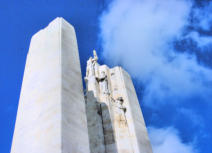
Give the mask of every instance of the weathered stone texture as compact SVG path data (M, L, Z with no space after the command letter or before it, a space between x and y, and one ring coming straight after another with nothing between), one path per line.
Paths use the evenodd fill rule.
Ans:
M97 62L98 57L94 51L94 57L89 59L88 62L86 77L87 91L95 93L93 98L98 99L98 103L100 103L101 108L102 124L102 128L99 132L103 132L102 140L104 138L105 152L103 153L152 153L152 150L141 110L132 81L129 75L120 67L116 67L111 69L104 65L100 66ZM93 142L90 142L91 150L95 150L99 147L91 144ZM87 105L91 105L92 99L87 99ZM94 133L96 129L90 128L90 133ZM94 135L89 135L92 139L96 139ZM87 114L87 118L90 117L88 113ZM98 153L93 151L92 153ZM90 120L88 120L89 125Z
M86 93L86 102L87 100L86 109L87 119L89 139L90 145L90 149L91 153L104 153L105 151L104 137L103 130L102 120L101 113L101 109L100 104L96 101L98 100L94 97L94 93L91 91Z
M85 81L86 81L86 91L85 100L82 84L80 65L76 36L74 28L62 18L57 18L46 28L34 35L31 42L26 64L15 128L12 146L11 153L152 153L152 151L143 117L136 94L131 78L121 67L115 67L111 69L105 65L99 65L97 61L98 59L96 52L94 50L94 57L89 58L87 65Z
M117 76L119 79L119 85L118 89L119 89L123 90L119 93L123 96L124 100L124 104L127 110L126 113L127 124L129 132L129 142L133 149L135 153L152 153L152 150L151 145L149 140L147 131L146 127L137 97L132 81L128 73L125 71L120 67L116 67L115 69L116 69ZM124 143L122 143L121 147L124 147ZM122 138L120 137L119 138L122 142Z
M15 129L12 146L11 153L77 153L89 153L89 147L86 116L85 109L85 104L82 86L81 74L77 43L74 28L64 20L62 18L58 18L51 22L48 27L40 31L36 34L32 38L26 64L19 105L17 116Z

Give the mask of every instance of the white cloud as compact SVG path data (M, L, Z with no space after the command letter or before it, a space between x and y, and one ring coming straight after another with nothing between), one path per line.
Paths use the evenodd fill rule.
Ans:
M190 32L186 37L186 38L190 38L191 39L196 43L199 48L203 48L203 49L208 46L212 46L212 36L201 36L198 32L194 31Z
M192 121L193 125L195 126L204 127L204 121L202 117L197 113L193 111L190 109L183 108L179 108L178 111L178 113L182 116L183 116L187 118L191 121Z
M211 14L212 6L212 2L207 2L209 3L205 3L205 5L203 7L199 8L199 7L194 9L193 13L195 21L196 20L198 21L194 23L197 28L200 28L204 30L210 30L212 27L212 12Z
M170 102L167 98L177 99L184 98L193 94L207 97L212 95L210 94L212 89L212 71L199 65L196 61L195 57L190 56L184 53L176 53L173 48L172 41L175 38L181 36L183 28L188 24L188 19L191 8L191 2L184 0L172 0L168 1L164 0L114 0L107 11L100 17L100 25L103 50L103 56L107 63L120 64L134 77L139 80L142 81L145 86L144 99L143 101L150 106L154 106L154 108L159 108L155 104ZM157 97L157 101L155 101L155 97Z
M195 147L191 144L187 144L182 142L176 129L172 128L159 129L151 127L147 130L149 131L149 135L151 143L153 148L153 152L156 153L196 153Z
M197 46L201 52L202 51L209 50L206 48L211 48L212 46L212 36L208 33L207 35L207 31L206 33L201 33L197 30L210 31L212 27L212 2L207 2L201 7L197 7L192 10L193 21L192 25L194 29L188 33L185 37L186 39L189 38L193 40L197 45Z

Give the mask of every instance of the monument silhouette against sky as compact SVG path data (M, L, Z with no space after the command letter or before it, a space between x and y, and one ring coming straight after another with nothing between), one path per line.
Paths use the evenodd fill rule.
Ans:
M94 56L89 58L87 62L86 75L84 79L86 83L86 93L83 92L82 78L79 57L77 42L74 28L62 18L57 18L44 29L35 34L32 38L27 58L21 92L12 145L11 153L152 153L152 151L145 124L133 84L129 74L120 67L109 68L107 65L98 65L98 56L94 50Z

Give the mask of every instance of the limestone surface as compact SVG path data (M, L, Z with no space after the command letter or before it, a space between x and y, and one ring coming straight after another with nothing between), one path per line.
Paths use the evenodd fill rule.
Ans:
M96 109L91 109L87 110L88 126L90 142L91 153L152 153L152 150L145 124L134 87L131 79L127 72L120 67L115 67L111 69L105 65L99 65L97 62L98 58L96 53L94 50L94 57L89 59L87 63L87 70L85 79L87 87L86 104L87 108L90 108L94 103L92 102L96 101L95 106ZM104 141L104 150L99 151L101 148L94 143L100 139ZM91 124L92 122L91 118L94 118L94 114L98 114L98 116L101 116L95 124ZM101 125L102 123L102 129L98 125L99 129L96 128L96 124Z
M17 116L11 151L11 153L152 153L152 150L142 113L140 108L139 103L130 75L120 67L109 68L107 65L99 65L96 51L94 51L94 56L89 58L87 64L85 80L86 84L86 93L83 92L82 79L76 36L74 28L62 18L57 18L44 29L35 34L32 38L29 51L27 57Z
M49 26L35 34L32 38L27 58L23 81L19 104L15 128L12 145L11 153L90 153L89 146L87 123L86 116L85 103L82 84L81 73L78 51L77 42L74 28L62 18L57 18L49 24Z

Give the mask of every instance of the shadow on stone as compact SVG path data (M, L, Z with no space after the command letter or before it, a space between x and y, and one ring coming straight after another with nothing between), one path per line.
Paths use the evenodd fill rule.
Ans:
M116 153L117 151L113 129L112 125L112 121L111 117L107 104L106 104L103 102L99 102L94 96L94 95L93 91L88 91L85 97L86 105L87 123L88 127L89 141L91 153L107 153L111 152Z

